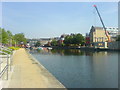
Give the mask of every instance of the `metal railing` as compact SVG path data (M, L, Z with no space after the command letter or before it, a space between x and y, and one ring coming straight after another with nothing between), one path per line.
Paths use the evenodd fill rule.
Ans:
M2 78L3 75L6 73L7 75L6 78L8 80L8 72L10 67L10 68L11 71L11 64L12 64L12 55L9 54L5 52L4 51L6 51L12 54L12 50L10 50L9 48L2 48L0 52L0 78ZM4 51L3 50L4 50Z

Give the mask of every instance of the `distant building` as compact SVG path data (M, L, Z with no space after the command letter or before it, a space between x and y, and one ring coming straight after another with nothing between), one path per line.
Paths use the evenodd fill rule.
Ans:
M55 37L51 39L58 41L60 38L61 37Z
M36 43L37 42L39 41L41 44L41 46L45 46L44 45L49 43L49 41L50 43L52 39L50 38L41 38L37 39L28 39L27 41L29 42L30 46L34 46Z
M88 33L86 33L85 40L85 45L88 46L90 45L90 37Z
M99 42L104 42L108 41L108 39L105 33L105 30L101 27L96 27L92 26L89 34L90 36L90 43Z
M27 43L28 42L30 46L34 46L37 42L38 41L41 39L27 39Z
M44 44L48 44L53 40L50 38L40 38L41 47L42 46L46 45Z
M61 45L63 44L64 40L67 35L68 34L62 34L59 39L58 41L58 45L62 46Z
M105 30L101 27L96 27L92 26L90 30L89 37L90 35L90 46L94 46L96 48L107 48L108 47L107 43L108 39L105 33ZM110 37L109 33L107 31L108 36Z
M118 28L114 27L107 27L106 30L108 31L110 36L112 37L116 37L118 34Z
M119 33L118 28L114 27L107 27L106 29L108 32L111 38L111 41L115 41L118 34L119 34L118 31Z

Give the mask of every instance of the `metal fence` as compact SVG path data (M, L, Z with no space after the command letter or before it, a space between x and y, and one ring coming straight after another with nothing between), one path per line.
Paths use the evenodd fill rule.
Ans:
M2 50L0 51L0 78L2 78L4 75L6 75L6 80L8 80L8 73L10 68L10 69L11 72L11 64L12 64L12 50L9 49L8 48L2 48ZM6 51L9 52L10 54L6 53L6 52L3 52ZM4 50L4 51L3 51ZM6 73L6 74L5 74Z

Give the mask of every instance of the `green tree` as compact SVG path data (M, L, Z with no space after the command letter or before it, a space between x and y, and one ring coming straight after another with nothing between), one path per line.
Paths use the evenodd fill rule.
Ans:
M17 44L21 44L22 41L25 45L27 43L27 39L25 37L23 33L18 33L20 34L16 34L15 33L14 38Z
M8 37L8 41L9 45L12 45L13 36L11 32L9 30L7 31Z
M69 35L65 37L64 44L68 46L75 45L77 45L82 44L80 45L84 44L85 40L83 36L81 35L83 34L71 34L73 35Z
M85 40L83 36L81 35L83 34L77 34L73 36L73 42L72 40L73 44L79 44L77 45L81 44L84 44Z
M8 36L8 38L12 39L12 35L13 36L11 32L11 31L8 30L7 32Z
M23 33L21 33L13 35L11 32L11 31L8 30L7 32L4 28L0 28L0 43L1 43L5 45L14 45L12 44L16 45L14 44L21 44L19 43L24 42L25 45L27 41Z
M73 36L69 36L69 35L65 37L64 44L68 46L74 42L72 42L73 40Z
M57 46L58 44L56 40L52 40L51 45L53 46Z
M2 41L3 44L8 44L8 35L6 31L4 30L6 29L1 29Z
M40 41L37 41L35 45L35 47L39 47L41 45Z

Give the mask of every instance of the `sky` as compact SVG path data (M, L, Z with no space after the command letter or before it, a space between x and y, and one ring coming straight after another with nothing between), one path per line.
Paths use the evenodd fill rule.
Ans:
M24 33L27 39L28 38L48 38L57 37L61 35L61 34L80 33L84 35L84 34L89 32L92 25L102 27L102 25L96 12L94 6L93 8L94 3L98 8L103 20L106 27L118 27L118 3L116 2L2 2L2 25L1 27L7 29L5 30L10 30L13 34L20 33Z

